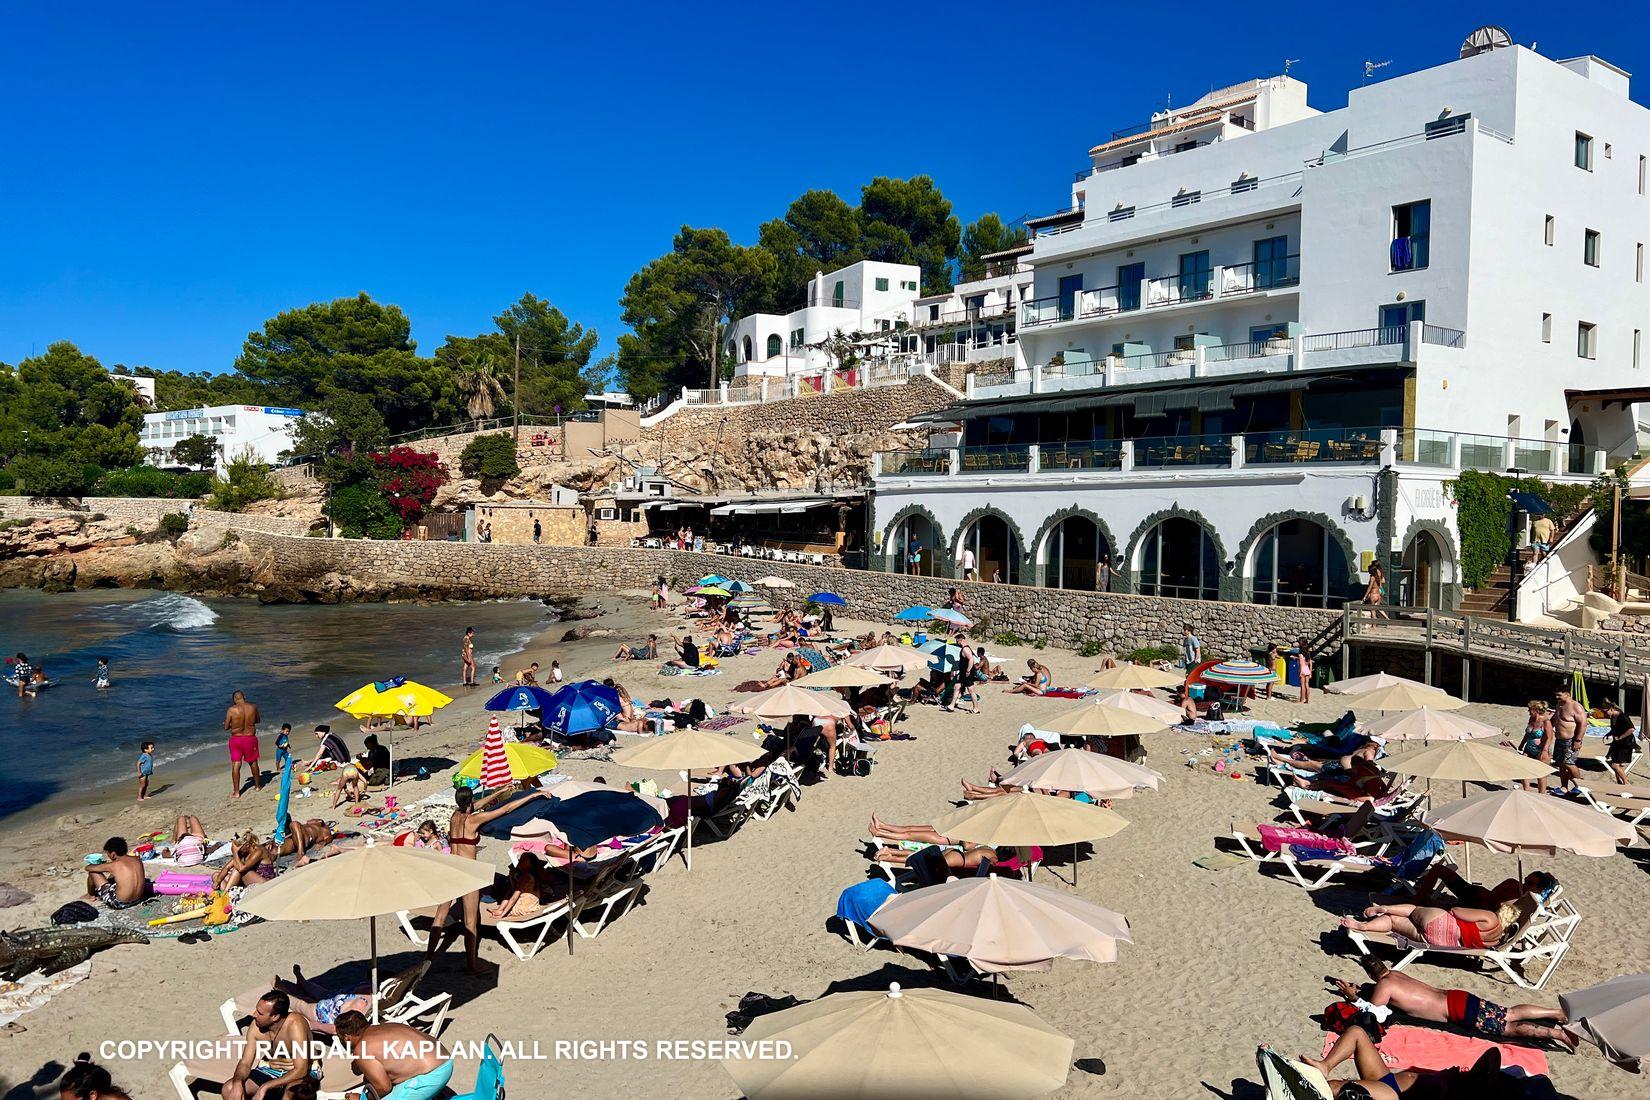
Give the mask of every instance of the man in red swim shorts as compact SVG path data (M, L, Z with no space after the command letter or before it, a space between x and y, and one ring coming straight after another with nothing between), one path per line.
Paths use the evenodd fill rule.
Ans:
M228 746L231 764L232 796L238 800L242 790L241 763L249 764L255 789L261 790L263 785L259 763L260 754L257 727L260 717L256 706L247 701L242 691L233 691L231 704L226 712L223 728L229 732Z

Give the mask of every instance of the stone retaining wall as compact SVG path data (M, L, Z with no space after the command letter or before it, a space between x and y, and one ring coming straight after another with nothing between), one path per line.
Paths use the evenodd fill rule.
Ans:
M197 529L226 529L230 528L261 531L268 533L301 537L306 535L310 527L309 521L300 517L233 513L217 511L198 506L190 513L191 527Z
M240 528L239 537L261 558L276 584L340 599L394 596L513 597L645 588L660 574L670 577L676 592L707 573L732 570L747 579L771 573L793 581L799 587L773 593L774 603L795 603L823 588L845 596L852 616L887 622L896 611L916 603L943 604L950 583L893 574L769 562L748 562L719 555L635 548L519 546L293 538ZM1070 591L998 584L957 582L971 617L990 619L989 635L1008 629L1029 641L1044 639L1053 646L1073 648L1088 640L1119 652L1150 644L1178 644L1182 622L1192 622L1210 656L1246 655L1254 645L1313 636L1339 619L1335 612Z
M162 498L126 498L84 497L74 501L40 500L18 496L2 496L0 500L0 519L32 519L70 517L89 519L95 515L103 515L110 523L121 523L149 530L157 526L162 515L186 512L194 501Z

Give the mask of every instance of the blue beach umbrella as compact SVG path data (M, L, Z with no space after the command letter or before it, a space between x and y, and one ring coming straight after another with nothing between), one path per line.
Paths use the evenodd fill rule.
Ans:
M734 580L721 585L729 592L736 595L747 593L752 591L752 586L742 581Z
M960 612L948 608L932 609L931 618L959 627L967 627L972 625L972 621Z
M829 592L818 592L807 597L807 602L823 605L838 606L846 606L847 602L845 598L837 594Z
M485 703L484 708L489 711L508 712L538 710L542 710L549 705L555 693L536 685L519 685L506 688L498 692Z
M554 693L546 704L541 720L543 727L551 733L565 737L589 733L605 729L622 708L617 692L599 681L585 680L566 685Z
M917 648L931 656L930 668L943 673L952 671L960 664L961 648L940 638Z
M915 605L900 611L893 616L894 621L906 621L921 622L926 621L934 617L934 609L925 605Z
M729 583L729 579L714 573L701 578L699 582L699 586L723 586Z

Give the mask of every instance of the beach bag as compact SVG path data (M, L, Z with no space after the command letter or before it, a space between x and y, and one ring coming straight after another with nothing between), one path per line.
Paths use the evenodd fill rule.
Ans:
M1351 1026L1361 1026L1377 1044L1384 1037L1385 1028L1375 1016L1367 1010L1345 1001L1339 1001L1327 1006L1323 1013L1324 1026L1325 1030L1337 1034L1344 1034Z
M727 1031L731 1035L739 1035L756 1019L769 1014L796 1006L801 1002L794 996L789 994L779 997L774 997L752 991L746 994L741 998L737 1009L726 1014Z
M51 923L58 926L84 923L96 920L99 911L89 903L77 900L61 907L52 914Z

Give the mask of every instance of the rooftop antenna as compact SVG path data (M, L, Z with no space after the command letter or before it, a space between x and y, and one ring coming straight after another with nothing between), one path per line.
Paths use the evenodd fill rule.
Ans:
M1376 71L1391 64L1391 59L1378 62L1367 60L1363 63L1364 73L1364 77L1366 81L1372 78Z
M1292 66L1300 61L1300 59L1285 59L1283 69L1283 75L1287 77L1290 73Z

